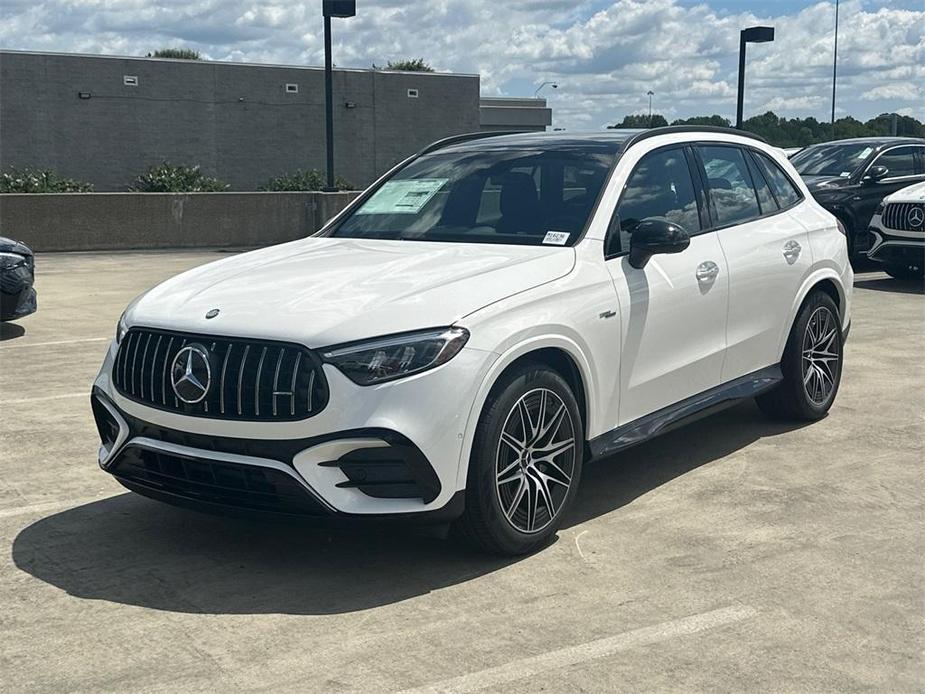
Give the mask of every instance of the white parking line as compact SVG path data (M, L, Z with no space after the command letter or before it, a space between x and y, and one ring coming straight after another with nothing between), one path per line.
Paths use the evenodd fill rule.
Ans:
M596 659L633 647L650 644L688 635L751 618L759 613L747 604L723 608L652 626L634 630L613 636L523 659L499 666L401 692L400 694L461 694L511 682L547 671Z
M0 401L0 406L36 402L82 397L85 398L89 398L89 387L88 390L83 392L53 395L28 398L13 399Z
M18 516L72 508L111 498L110 496L98 496L66 501L53 501L40 503L14 508L4 509L0 510L0 519Z
M98 338L87 338L68 340L52 341L35 343L0 345L0 351L15 349L51 346L70 344L98 342L102 342L112 340L108 337L100 337Z

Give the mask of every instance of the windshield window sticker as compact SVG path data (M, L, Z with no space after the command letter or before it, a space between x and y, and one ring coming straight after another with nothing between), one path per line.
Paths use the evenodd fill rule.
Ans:
M437 193L447 182L449 178L429 178L425 179L401 180L388 181L355 213L359 215L386 214L417 214Z
M570 236L570 232L554 231L548 231L543 241L543 245L565 245Z
M864 149L857 155L857 159L864 159L874 150L870 147L868 147Z

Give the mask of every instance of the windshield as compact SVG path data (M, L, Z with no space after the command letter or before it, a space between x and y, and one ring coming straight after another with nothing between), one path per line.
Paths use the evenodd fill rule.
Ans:
M425 241L571 246L578 239L592 211L616 154L616 147L579 147L565 150L481 149L434 153L415 160L384 183L332 232L335 237Z
M860 143L833 144L814 146L803 150L794 155L790 160L800 175L821 176L849 177L854 173L874 150L871 145Z

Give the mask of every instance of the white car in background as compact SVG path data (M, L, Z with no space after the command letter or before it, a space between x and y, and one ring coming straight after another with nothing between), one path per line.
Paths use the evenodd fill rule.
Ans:
M871 221L869 229L871 237L868 257L880 264L887 273L894 277L902 279L922 279L925 275L925 183L919 183L902 189L886 197L877 209Z
M771 416L812 421L824 416L836 398L851 307L852 275L844 237L833 216L818 205L785 156L762 140L734 130L672 126L643 132L561 133L462 136L438 143L396 167L311 238L227 258L186 272L148 291L127 307L91 392L101 443L98 463L129 489L163 501L215 511L269 513L291 518L403 519L453 522L461 535L487 551L511 555L533 551L549 541L573 503L584 463L611 455L702 413L751 397Z

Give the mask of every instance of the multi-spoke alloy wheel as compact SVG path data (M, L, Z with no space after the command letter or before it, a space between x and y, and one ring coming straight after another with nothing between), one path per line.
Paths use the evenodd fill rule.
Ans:
M546 388L537 388L526 393L515 403L503 425L495 459L496 490L504 516L513 527L522 533L536 533L547 527L556 517L569 493L578 449L574 424L565 403L555 392Z
M453 527L458 536L485 551L506 556L524 555L546 546L555 535L575 500L581 476L585 441L581 411L572 386L561 374L542 363L524 362L510 369L498 379L481 412L470 455L464 511Z
M840 364L840 344L838 338L839 324L827 306L820 306L813 311L807 324L802 343L802 361L803 385L807 396L812 403L818 406L825 404L830 397L838 380L838 371Z
M839 386L843 356L843 338L838 306L832 296L822 290L814 290L805 300L798 313L790 332L780 363L782 379L777 386L757 397L758 406L768 415L784 420L815 421L825 416L835 400Z

